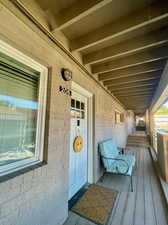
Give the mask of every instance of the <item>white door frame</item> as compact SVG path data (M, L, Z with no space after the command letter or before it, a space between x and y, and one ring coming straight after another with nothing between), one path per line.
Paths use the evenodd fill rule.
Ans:
M93 94L82 87L73 81L72 82L72 91L74 91L84 96L88 99L88 105L87 103L88 111L87 129L88 131L88 150L88 177L87 181L90 183L93 183Z

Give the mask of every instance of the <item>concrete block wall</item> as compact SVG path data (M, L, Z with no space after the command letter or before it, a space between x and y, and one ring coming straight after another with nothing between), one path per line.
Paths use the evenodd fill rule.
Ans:
M0 183L0 225L59 225L64 222L68 215L68 173L69 151L70 121L70 97L59 92L59 84L67 88L71 88L71 83L63 81L60 75L61 68L68 68L72 70L73 74L73 80L81 86L94 94L95 102L95 118L94 131L95 135L94 164L94 174L95 182L100 178L101 171L97 146L100 141L113 137L116 138L119 146L125 146L127 134L126 120L123 124L116 125L114 119L114 113L116 109L123 113L126 113L123 107L113 99L90 78L85 74L65 55L43 34L26 18L16 8L9 4L9 8L0 3L0 21L4 21L0 23L0 38L11 45L49 68L50 84L48 88L49 94L47 111L49 116L48 123L49 128L48 135L48 144L47 148L48 154L48 160L47 165L40 167Z

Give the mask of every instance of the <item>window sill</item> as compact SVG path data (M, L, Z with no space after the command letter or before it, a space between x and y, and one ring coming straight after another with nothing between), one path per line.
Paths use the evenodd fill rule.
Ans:
M1 174L0 177L0 183L4 182L10 179L12 179L20 175L22 175L26 173L36 169L40 167L46 166L47 164L48 163L44 161L42 162L38 162L32 165L28 165L24 168L21 168L16 171L15 169L15 171L11 171L7 174Z

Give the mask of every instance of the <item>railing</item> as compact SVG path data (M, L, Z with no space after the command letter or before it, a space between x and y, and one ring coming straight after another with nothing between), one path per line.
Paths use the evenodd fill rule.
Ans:
M153 147L155 150L157 154L157 129L154 129L153 134Z
M153 137L152 136L153 142L153 147L157 154L158 150L158 133L168 133L168 130L159 128L155 128L152 135Z
M157 148L158 152L157 157L158 161L161 171L162 175L164 180L168 183L168 133L164 132L158 132L157 135Z

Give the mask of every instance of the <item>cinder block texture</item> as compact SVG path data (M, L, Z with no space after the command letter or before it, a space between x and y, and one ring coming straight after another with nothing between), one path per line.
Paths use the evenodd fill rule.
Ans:
M99 178L102 172L100 166L97 146L100 141L113 137L116 138L119 146L125 146L127 135L127 130L126 121L121 124L115 124L115 109L125 114L125 110L90 78L83 72L66 56L43 34L15 8L10 10L0 4L1 11L0 12L0 27L0 38L34 59L51 69L50 70L50 84L48 90L50 93L49 101L51 106L46 109L49 115L48 147L48 163L44 166L31 171L4 182L0 183L0 225L61 225L67 217L68 213L68 178L69 156L70 119L70 97L59 92L59 85L71 89L71 82L64 82L60 74L61 68L69 68L73 73L73 80L84 88L93 93L95 98L94 105L95 110L94 115L95 119L94 130L95 135L94 142L94 171L95 183Z

